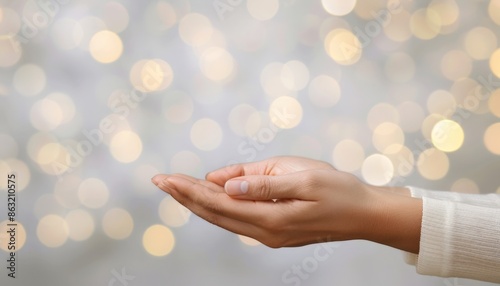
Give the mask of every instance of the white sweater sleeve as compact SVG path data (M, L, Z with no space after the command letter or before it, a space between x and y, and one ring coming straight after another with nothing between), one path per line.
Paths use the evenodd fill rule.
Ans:
M407 261L416 265L419 274L447 277L459 277L500 283L500 196L495 194L487 195L467 195L448 192L440 192L430 191L414 188L410 188L413 197L421 197L423 201L423 212L419 255L407 254Z

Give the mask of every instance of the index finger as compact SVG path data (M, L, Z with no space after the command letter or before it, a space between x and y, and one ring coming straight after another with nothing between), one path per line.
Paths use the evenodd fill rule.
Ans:
M221 188L220 186L213 186L211 189L210 184L205 183L201 180L187 176L170 175L165 178L171 184L175 186L169 193L179 202L201 216L206 219L212 215L216 215L233 219L247 223L256 224L256 222L261 222L265 220L271 212L275 210L276 206L273 202L264 201L236 200L230 197L224 192L213 191L212 188ZM163 184L159 184L159 188L163 188Z

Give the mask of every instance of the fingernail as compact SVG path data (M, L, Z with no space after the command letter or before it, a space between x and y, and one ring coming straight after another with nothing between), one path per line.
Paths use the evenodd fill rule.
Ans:
M228 195L240 195L244 194L248 192L249 183L246 181L231 180L226 182L225 186L225 190Z

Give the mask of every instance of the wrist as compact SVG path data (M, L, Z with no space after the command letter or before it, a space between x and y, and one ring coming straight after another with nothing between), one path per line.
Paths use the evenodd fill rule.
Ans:
M366 220L369 224L366 229L365 239L413 253L419 253L419 247L422 216L422 200L417 198L412 198L409 190L404 188L367 186L372 202L371 206L368 210L368 219Z

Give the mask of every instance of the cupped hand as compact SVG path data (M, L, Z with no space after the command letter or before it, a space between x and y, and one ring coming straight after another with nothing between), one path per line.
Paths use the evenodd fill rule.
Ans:
M171 195L179 202L207 221L233 232L254 238L271 247L297 246L319 242L355 239L368 239L415 252L415 243L401 242L400 234L391 235L387 231L387 207L410 207L410 197L397 195L386 192L379 192L360 181L353 175L335 170L331 165L320 161L296 157L275 157L270 159L258 162L232 165L209 173L204 180L180 174L155 176L152 181L160 188ZM411 235L415 235L418 230L411 226ZM418 208L413 200L412 205L417 212ZM403 214L402 219L408 218ZM385 200L390 196L392 200Z

